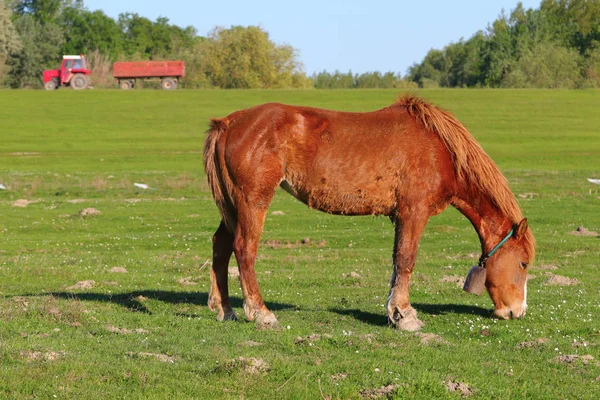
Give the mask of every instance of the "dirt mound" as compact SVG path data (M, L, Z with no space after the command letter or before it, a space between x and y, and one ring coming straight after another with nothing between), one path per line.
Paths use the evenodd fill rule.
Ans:
M80 281L76 283L76 284L66 288L68 289L66 290L86 289L92 289L93 287L96 283L94 280L87 280L83 281Z
M384 386L374 389L365 389L359 392L363 398L372 399L377 399L383 397L388 397L392 395L392 394L400 385L389 384L391 385Z
M79 212L79 215L82 217L87 217L100 215L101 213L100 211L94 208L85 208Z
M44 353L37 351L21 351L21 357L25 358L27 362L40 361L54 361L64 356L66 352L57 352L51 351Z
M591 231L582 226L578 226L576 230L574 231L569 232L570 235L585 236L597 236L599 235L597 232Z
M563 276L555 275L551 274L550 278L546 281L545 285L551 285L568 286L575 285L579 284L579 283L578 279L574 278L570 278Z
M429 345L432 344L450 344L449 342L444 339L440 336L432 333L425 333L417 332L416 335L421 338L421 344Z
M110 325L105 328L111 333L120 334L126 335L135 333L142 334L146 334L151 333L145 329L139 328L132 330L124 328L120 328Z
M466 384L462 382L450 381L446 381L448 382L444 382L446 389L451 392L458 392L464 397L470 396L473 392L473 389Z
M164 354L151 353L143 352L136 353L132 352L128 352L127 355L131 357L148 358L153 358L159 361L167 363L173 363L175 362L177 358L175 356L171 356Z
M537 340L533 341L528 341L519 343L516 347L517 349L532 348L536 348L548 343L549 339L545 338L538 338Z
M324 335L318 334L311 334L304 338L302 337L297 337L294 342L294 344L298 345L304 343L313 343L321 339L322 338L332 338L332 335L328 334L322 334Z
M555 265L551 264L547 265L542 265L535 267L535 269L546 270L556 270L559 268Z
M554 360L560 363L567 364L573 364L577 362L577 361L581 361L584 365L587 365L590 361L594 360L594 357L590 355L578 356L580 355L565 355L561 356L558 356L554 358Z
M452 275L454 276L443 276L443 278L439 281L441 282L450 283L454 283L461 287L463 287L463 286L465 282L465 278L460 276Z
M263 360L259 358L248 357L239 357L228 362L225 368L232 369L240 369L244 370L247 374L255 375L268 372L270 370L270 366Z
M13 202L12 206L15 207L19 207L23 208L28 206L31 202L25 199L20 199Z

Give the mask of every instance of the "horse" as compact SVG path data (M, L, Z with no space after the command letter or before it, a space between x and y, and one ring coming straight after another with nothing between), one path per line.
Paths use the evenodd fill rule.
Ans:
M245 317L261 328L276 326L277 319L264 303L257 281L254 266L267 211L278 186L311 208L335 215L372 215L389 217L394 224L393 268L386 308L389 323L396 328L413 331L423 326L409 300L409 282L414 268L418 245L428 219L452 205L471 222L481 241L480 267L486 270L485 285L494 305L494 315L503 319L524 317L527 307L527 270L535 255L534 237L503 174L469 132L452 114L412 94L398 96L392 105L375 111L360 113L343 112L308 107L269 103L234 112L227 117L211 119L204 146L204 165L211 191L222 219L213 237L213 259L208 307L217 313L217 320L238 320L228 300L228 266L232 253L236 257L243 296Z

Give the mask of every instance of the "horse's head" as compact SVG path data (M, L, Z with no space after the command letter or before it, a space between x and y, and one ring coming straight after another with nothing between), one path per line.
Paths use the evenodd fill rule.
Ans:
M528 227L527 220L523 219L520 223L515 226L512 237L486 261L487 274L486 279L486 287L495 306L495 315L503 319L514 318L519 318L525 315L527 308L527 270L534 257L534 248L533 237Z

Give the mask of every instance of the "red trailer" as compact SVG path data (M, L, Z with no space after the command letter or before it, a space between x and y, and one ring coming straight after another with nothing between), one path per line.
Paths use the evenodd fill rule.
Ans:
M181 78L185 76L185 61L140 61L138 62L116 62L113 66L113 76L118 82L120 88L125 90L133 88L137 79L160 79L162 88L166 90L176 89Z

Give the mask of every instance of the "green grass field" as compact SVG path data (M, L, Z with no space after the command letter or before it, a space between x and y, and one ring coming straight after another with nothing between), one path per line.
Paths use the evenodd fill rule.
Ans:
M310 210L283 192L277 194L268 215L256 269L264 299L279 318L279 329L260 331L247 321L219 323L207 307L212 234L220 221L202 170L202 147L208 118L226 115L235 110L272 101L352 111L371 111L391 104L399 92L387 90L315 91L59 91L53 93L40 91L0 91L0 182L10 189L0 191L0 398L31 399L162 398L264 398L268 399L373 398L461 398L462 392L474 399L600 399L600 237L568 234L579 226L600 233L600 187L586 180L600 177L600 91L434 90L418 94L453 112L465 124L506 175L537 239L538 254L529 285L529 309L525 319L508 321L491 318L492 300L464 293L454 279L465 276L479 256L479 241L469 222L452 208L431 219L421 243L410 298L425 326L422 335L389 329L384 307L391 271L393 227L386 218L332 216ZM240 317L242 300L237 278L230 276L234 307ZM575 285L548 285L552 274L577 280ZM102 214L83 218L79 211L94 207ZM91 289L73 287L90 279ZM28 200L27 207L15 207L17 200ZM138 189L133 183L146 183L151 189Z

